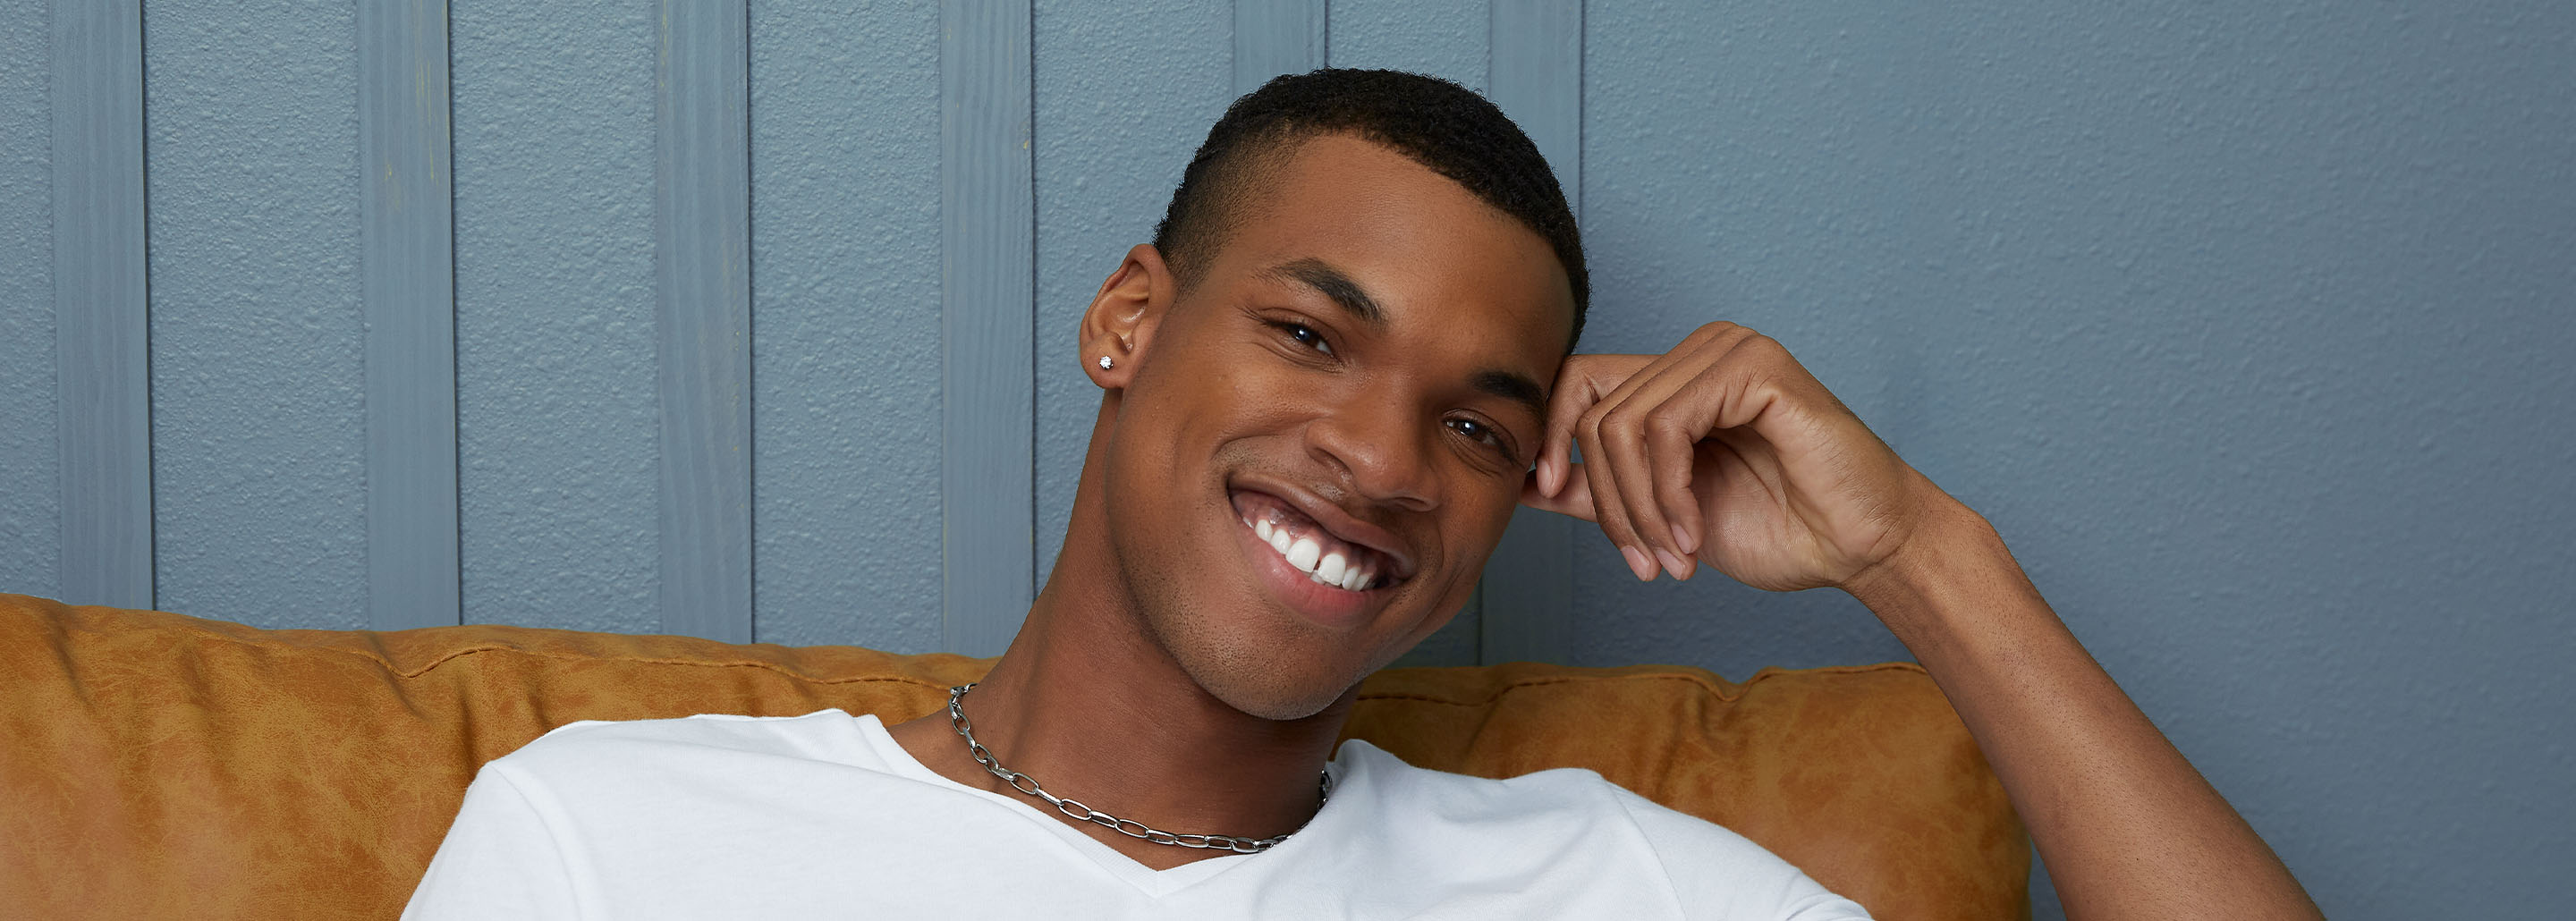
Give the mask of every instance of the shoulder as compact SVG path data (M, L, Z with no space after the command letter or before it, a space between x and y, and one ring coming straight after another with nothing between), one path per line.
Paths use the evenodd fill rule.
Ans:
M1689 828L1695 822L1707 831L1732 836L1727 830L1659 806L1606 780L1599 773L1583 768L1555 768L1499 779L1414 767L1398 757L1359 739L1346 743L1335 760L1344 776L1399 804L1417 805L1445 816L1472 821L1505 821L1537 818L1607 823L1623 827L1652 824L1652 832L1690 834L1704 830ZM1635 820L1641 807L1653 814L1645 824Z
M707 714L676 718L622 721L582 720L559 726L516 750L487 764L486 769L516 775L521 779L585 775L602 766L654 765L767 758L846 761L864 751L864 719L835 708L793 717L765 717Z
M1390 754L1361 742L1345 746L1339 759L1346 773L1364 781L1387 815L1415 828L1439 827L1455 842L1473 840L1477 845L1546 854L1547 862L1598 860L1594 878L1628 876L1634 885L1669 892L1682 918L1863 918L1861 907L1839 898L1763 846L1727 828L1662 805L1619 786L1586 768L1557 768L1504 779L1489 779L1412 767Z

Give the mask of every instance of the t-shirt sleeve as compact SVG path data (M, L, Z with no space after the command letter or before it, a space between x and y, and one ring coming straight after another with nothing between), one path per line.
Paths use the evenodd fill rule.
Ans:
M574 918L580 915L566 860L551 829L531 801L503 770L487 765L469 786L461 808L402 916L406 921L444 919Z
M1870 918L1863 907L1830 891L1775 854L1729 829L1663 806L1629 791L1614 788L1614 793L1655 852L1664 869L1685 919L1781 919L1785 921L1841 921Z

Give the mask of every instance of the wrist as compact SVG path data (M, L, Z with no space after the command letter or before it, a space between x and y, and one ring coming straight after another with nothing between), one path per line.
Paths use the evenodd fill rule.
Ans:
M1957 635L1967 624L1963 619L2002 612L2011 606L1993 604L2002 597L2035 592L1990 522L1954 498L1936 492L1937 496L1907 539L1889 556L1855 574L1840 586L1882 620L1919 657L1924 651L1919 644Z

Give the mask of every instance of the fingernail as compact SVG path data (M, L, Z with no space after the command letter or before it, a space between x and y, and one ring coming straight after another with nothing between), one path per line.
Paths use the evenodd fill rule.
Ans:
M1674 524L1671 528L1676 547L1683 553L1690 553L1697 550L1695 536L1678 524Z
M1683 560L1662 549L1657 549L1654 554L1663 563L1665 570L1677 580L1686 580L1691 571L1690 566Z
M1655 567L1646 555L1635 547L1622 546L1621 551L1637 578L1643 581L1650 581L1654 575Z

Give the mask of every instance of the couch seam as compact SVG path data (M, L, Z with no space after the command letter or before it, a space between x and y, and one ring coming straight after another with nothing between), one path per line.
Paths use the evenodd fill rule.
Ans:
M758 662L707 662L647 657L583 655L525 649L507 646L484 646L452 652L409 672L395 670L396 674L409 678L418 677L458 658L479 653L508 653L560 661L607 661L640 664L669 665L708 668L749 668L768 671L804 681L833 684L876 682L904 682L929 687L945 687L937 682L911 676L888 675L838 677L820 677L801 674L772 663ZM393 664L370 654L339 650L354 655L374 659L392 670Z

